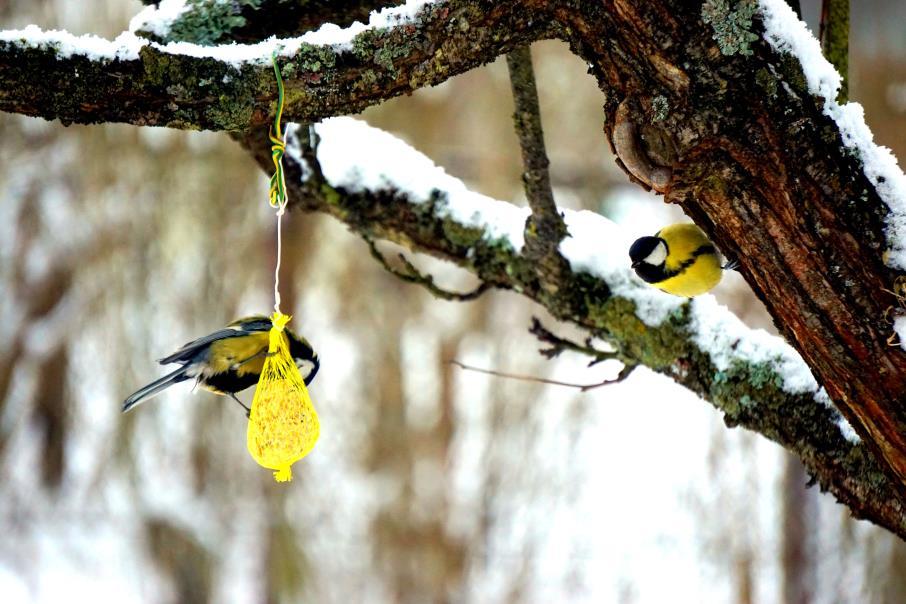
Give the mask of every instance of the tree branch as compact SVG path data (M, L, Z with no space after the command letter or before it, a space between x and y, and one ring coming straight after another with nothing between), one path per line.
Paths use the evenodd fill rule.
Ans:
M542 342L549 345L549 348L539 349L539 353L550 360L558 356L565 350L568 350L593 357L588 366L590 367L607 360L622 360L623 364L628 364L625 359L621 359L620 354L614 351L602 351L593 346L591 337L587 338L584 344L579 344L558 336L544 327L537 317L533 317L529 332L534 335Z
M313 122L328 116L356 113L375 103L433 85L479 66L516 47L535 40L554 37L557 25L534 5L543 2L448 0L425 5L414 20L385 18L390 27L370 27L352 37L353 30L332 34L336 43L323 43L320 34L244 47L209 47L186 44L162 45L125 34L113 42L35 30L0 33L0 110L75 123L119 122L181 128L237 131L269 123L277 94L269 57L277 51L286 86L285 118Z
M855 516L869 519L906 538L906 519L894 485L883 472L864 444L852 443L840 428L845 425L834 408L816 400L816 391L792 393L784 389L783 379L771 363L743 354L745 335L727 353L733 358L719 367L700 339L699 323L728 311L708 307L706 302L680 303L655 326L644 322L638 313L650 303L648 296L666 296L632 280L626 268L608 278L575 267L555 278L555 283L540 282L529 259L507 242L487 235L488 229L458 218L450 208L451 193L436 189L429 199L414 198L410 192L389 185L369 190L351 182L330 182L320 170L313 170L307 158L304 167L299 163L300 154L287 153L286 168L292 208L327 213L342 221L354 232L367 239L379 237L454 262L495 287L514 290L542 304L558 319L569 321L614 344L619 358L628 364L642 364L683 384L723 412L727 425L739 425L762 434L799 456L816 480L850 508ZM586 236L603 243L620 237L614 224L587 212L581 218L599 220L584 235L576 232L570 240ZM266 171L270 166L269 144L263 131L242 136L242 141ZM402 169L425 169L411 158L396 158ZM370 136L366 125L358 136L345 136L356 145ZM290 148L301 148L292 129L287 136ZM331 161L344 155L342 148L333 148ZM487 208L493 216L505 214L504 208ZM522 222L517 208L511 206L514 222ZM318 152L323 163L322 144Z
M438 298L450 301L470 301L478 298L491 287L488 283L483 282L471 292L462 293L445 290L436 285L432 276L421 274L417 269L403 254L399 254L399 260L404 266L405 270L401 271L393 267L386 258L377 248L374 240L366 237L365 240L368 245L372 257L380 263L389 273L406 282L422 285L433 295Z
M872 145L856 111L836 104L835 75L823 71L822 61L793 55L813 41L780 0L686 3L657 0L582 2L575 0L446 0L428 4L416 17L361 31L344 45L328 45L313 37L296 40L280 63L287 80L287 117L305 120L358 111L370 105L449 78L540 38L559 37L587 64L605 98L605 133L613 147L630 125L636 163L670 169L664 188L666 201L679 204L721 249L740 260L745 278L863 441L860 445L847 441L834 408L816 403L817 383L789 387L782 366L802 363L784 346L779 359L745 354L754 336L725 342L726 333L713 328L710 343L702 340L702 326L722 314L707 307L707 298L676 307L652 321L650 291L635 284L625 270L603 265L600 248L622 259L626 251L608 247L621 234L597 215L566 215L571 234L558 249L572 264L562 275L541 274L522 246L525 213L468 192L457 182L430 192L390 187L371 190L344 179L329 181L296 161L288 172L299 207L333 214L363 236L388 239L459 263L493 286L514 289L543 304L557 318L573 322L616 344L621 355L674 378L721 408L728 424L753 428L799 455L811 472L854 511L906 537L901 496L906 492L906 354L886 343L891 330L882 317L893 301L888 291L906 263L904 177L882 151ZM49 40L21 42L8 34L0 42L0 110L88 123L102 120L183 127L254 131L243 136L260 159L260 125L267 124L276 92L267 61L276 44L240 50L254 55L234 64L222 48L137 46L127 35L116 44L91 43L93 60L83 53L87 42L48 34ZM264 141L264 166L271 159Z
M405 0L298 0L291 2L284 0L235 0L229 3L218 0L190 0L186 10L162 28L154 22L158 17L156 10L141 14L146 23L137 27L136 33L142 37L162 43L182 41L205 45L214 45L232 42L245 43L258 42L274 36L281 38L293 37L317 29L326 23L347 27L356 21L367 22L371 11L402 4ZM150 5L159 3L145 0L144 4Z
M849 123L857 113L836 103L835 74L814 56L820 47L785 3L775 0L731 4L710 0L696 8L655 0L648 2L621 2L619 11L583 4L576 10L557 13L572 36L572 48L589 63L607 100L605 129L612 141L618 107L628 106L626 119L639 128L645 152L654 164L673 168L665 201L679 204L724 252L741 261L741 273L769 310L783 336L802 354L839 409L876 455L900 497L906 499L906 411L901 402L906 386L906 354L886 344L890 329L881 319L892 298L886 293L904 264L901 206L906 200L904 177L891 158L871 143L866 126ZM790 50L799 42L806 69ZM772 17L762 20L758 8Z
M554 199L549 174L549 161L545 148L538 96L532 63L530 46L515 49L506 55L515 109L513 118L516 132L520 143L524 168L522 178L531 213L526 225L525 237L527 254L537 259L539 271L565 271L565 261L559 253L558 246L567 233L565 224L557 209Z

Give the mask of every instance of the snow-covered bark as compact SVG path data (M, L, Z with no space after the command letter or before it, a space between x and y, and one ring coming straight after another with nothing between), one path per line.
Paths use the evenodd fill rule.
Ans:
M435 3L411 0L400 6L386 8L372 14L367 23L355 22L345 28L329 23L291 38L272 37L253 44L228 43L208 46L187 42L159 42L138 36L168 31L181 12L174 8L150 22L150 7L132 21L131 30L110 41L93 36L74 36L66 32L42 30L36 27L0 32L0 110L76 123L118 122L179 128L239 131L268 122L277 97L270 57L276 54L287 87L286 116L291 119L310 120L356 112L384 100L430 86L491 61L520 44L552 36L553 22L527 20L511 0L496 10L476 11L474 2L457 0Z

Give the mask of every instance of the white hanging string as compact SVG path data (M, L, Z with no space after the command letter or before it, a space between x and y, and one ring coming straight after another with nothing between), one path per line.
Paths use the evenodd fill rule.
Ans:
M288 200L285 196L278 208L276 213L277 217L277 244L274 289L274 297L275 301L274 308L275 312L280 312L280 308L281 298L279 289L280 273L282 254L282 220ZM281 171L283 190L286 191L285 180L285 175Z

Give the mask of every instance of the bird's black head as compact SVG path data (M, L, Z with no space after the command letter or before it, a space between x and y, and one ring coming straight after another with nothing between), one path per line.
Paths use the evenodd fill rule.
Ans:
M647 236L637 239L630 248L629 253L633 268L644 262L651 263L649 258L661 244L666 245L662 238L651 236ZM661 264L662 262L656 263Z
M319 358L308 341L304 337L300 337L287 327L285 331L288 337L290 353L301 373L306 385L310 384L317 373L320 366Z
M629 252L632 263L632 267L640 278L649 283L657 283L665 278L664 268L668 250L666 242L661 237L651 236L638 238L632 245Z

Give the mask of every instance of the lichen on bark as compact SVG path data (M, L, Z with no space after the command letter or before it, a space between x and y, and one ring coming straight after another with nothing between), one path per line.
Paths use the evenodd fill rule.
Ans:
M747 56L753 54L750 45L760 38L752 30L752 20L757 11L758 5L757 0L706 0L702 6L701 12L702 20L711 26L714 32L713 38L717 41L722 53L729 56L736 54Z

